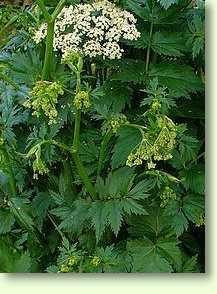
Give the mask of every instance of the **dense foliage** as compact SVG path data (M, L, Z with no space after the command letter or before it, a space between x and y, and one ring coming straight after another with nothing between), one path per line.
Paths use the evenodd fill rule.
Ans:
M70 0L50 1L36 0L22 6L0 5L0 236L0 272L47 272L51 273L82 272L165 272L180 273L204 272L204 228L205 214L204 183L204 1L182 0L152 0L88 1Z

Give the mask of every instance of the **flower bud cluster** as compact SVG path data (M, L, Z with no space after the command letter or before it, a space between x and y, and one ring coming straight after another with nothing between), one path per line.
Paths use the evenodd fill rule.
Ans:
M74 105L76 108L77 109L84 110L88 109L91 105L89 92L85 91L79 91L75 96L74 101Z
M101 262L101 258L98 256L94 256L91 261L91 265L94 265L92 266L97 267Z
M114 114L116 115L112 115L111 119L109 121L109 125L112 130L113 133L117 133L117 132L120 127L128 122L126 116L122 114Z
M57 99L59 95L63 95L64 92L62 86L57 82L42 81L38 81L30 93L30 99L24 102L23 106L34 109L33 114L34 116L35 114L38 118L43 112L44 115L48 117L50 125L56 122L56 118L58 114L56 109Z
M205 216L202 212L202 215L201 213L198 219L197 218L196 226L199 227L205 224Z
M160 196L161 202L160 207L165 207L171 199L172 200L176 200L176 193L171 188L167 186L166 188L165 186L165 188Z
M135 152L134 151L129 154L126 164L131 167L137 165L141 165L143 162L143 160L147 161L147 165L148 169L155 168L156 164L153 161L167 160L172 158L172 152L176 143L176 128L174 123L168 118L164 116L159 118L157 122L158 126L160 130L157 137L153 143L153 135L148 133L148 132L143 134L143 139L139 145Z
M72 51L80 52L82 55L91 57L101 56L104 58L112 59L121 58L123 51L124 51L120 46L119 42L122 40L136 40L140 35L136 28L136 19L131 13L118 7L113 3L112 3L107 0L100 0L87 4L78 4L74 6L72 5L63 9L57 18L55 25L55 29L54 46L55 50L60 50L64 59ZM42 26L35 32L34 39L36 43L38 43L47 36L47 25L42 23Z
M77 264L78 260L76 256L72 255L73 256L69 256L66 261L62 264L61 264L60 268L60 272L62 273L66 273L71 271L73 266L75 266Z
M41 158L36 158L33 162L33 168L34 174L35 176L33 177L37 178L36 174L40 174L41 175L45 174L49 172L49 170L44 162Z

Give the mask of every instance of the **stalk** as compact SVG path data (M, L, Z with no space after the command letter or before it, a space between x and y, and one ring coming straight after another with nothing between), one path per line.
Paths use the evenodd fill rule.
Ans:
M43 67L42 78L44 80L49 80L50 78L51 65L52 63L53 49L54 31L55 21L58 15L61 11L64 6L65 2L65 0L60 0L54 11L51 15L48 11L43 1L44 0L37 0L37 3L41 10L47 23L47 29L46 46L44 63Z
M80 177L82 181L85 186L86 189L90 195L92 199L96 198L96 193L95 189L90 180L87 174L83 164L77 152L78 151L72 151L71 154L75 163L77 169Z
M73 145L71 153L72 157L74 161L80 177L86 189L90 195L92 199L96 197L96 192L94 187L91 182L90 178L88 177L87 173L78 153L79 149L80 137L81 114L81 110L80 109L76 109L75 120L74 130ZM78 94L80 90L81 80L81 73L83 66L83 61L81 57L80 57L78 62L78 66L76 74L77 79L76 84L76 94Z
M43 68L42 77L43 80L49 80L50 78L50 73L52 61L53 51L54 30L54 27L55 21L51 21L47 23L47 30L46 45L45 56Z

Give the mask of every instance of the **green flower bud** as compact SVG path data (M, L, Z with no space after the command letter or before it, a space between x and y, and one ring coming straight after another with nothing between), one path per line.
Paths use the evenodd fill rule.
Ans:
M170 200L175 200L176 198L176 193L171 188L167 186L166 188L165 186L165 188L160 196L161 201L162 199L160 206L161 207L165 207L167 205Z
M62 264L60 268L60 272L62 273L66 273L69 272L69 268L66 264Z
M74 106L78 109L88 109L91 105L89 96L89 92L83 91L79 91L76 95L74 99Z
M101 261L100 257L96 256L95 255L91 261L91 264L95 267L97 267L101 262Z
M75 265L77 262L77 258L74 256L70 256L68 259L68 265L71 266Z
M35 115L38 117L42 114L43 114L48 117L49 121L48 124L52 124L56 122L56 118L58 114L56 109L57 99L59 95L63 95L65 93L64 92L61 85L57 82L42 81L38 81L30 93L31 98L23 103L24 107L31 108L35 111L33 111L33 115Z

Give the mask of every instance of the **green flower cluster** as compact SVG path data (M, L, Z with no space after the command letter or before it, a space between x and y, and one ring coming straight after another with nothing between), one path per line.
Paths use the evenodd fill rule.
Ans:
M196 226L199 227L205 224L205 215L204 214L200 214L200 215L196 223Z
M154 99L151 105L151 111L156 112L161 108L161 104L158 99Z
M116 134L119 128L124 125L128 123L129 123L126 116L124 114L118 113L116 114L112 114L107 117L107 120L103 123L102 130L103 133L107 133L108 131L112 131L112 133Z
M76 108L77 109L83 110L87 109L91 106L89 92L85 91L79 91L75 96L74 101L74 105Z
M42 81L38 81L30 93L30 99L26 101L23 105L26 107L31 108L34 110L33 115L36 115L38 118L42 113L49 118L49 124L50 125L56 122L56 118L58 114L57 110L56 109L57 99L59 95L63 95L64 93L63 89L61 84L57 82Z
M176 127L174 123L168 117L164 116L157 119L157 126L160 130L157 137L153 143L153 134L143 132L143 139L136 150L136 152L131 152L128 157L126 164L131 167L137 165L141 165L143 162L143 160L147 161L147 165L148 169L155 168L156 164L153 161L167 160L172 158L172 152L176 143Z
M66 273L72 271L72 267L76 265L78 262L78 260L76 256L72 255L73 256L68 257L66 261L62 264L61 264L59 272L64 273Z
M101 260L99 256L94 256L91 261L91 265L94 265L92 266L97 267L101 262Z
M80 54L79 53L75 51L71 51L70 53L65 56L62 60L62 63L68 64L70 67L70 65L77 66L80 56Z
M165 207L168 203L171 200L175 200L176 198L176 193L171 188L167 186L166 188L165 186L165 188L160 196L161 202L160 207Z
M143 159L144 160L148 161L149 168L154 168L155 166L155 165L152 161L152 146L147 139L144 138L137 149L135 153L131 152L129 155L127 160L126 165L131 167L136 165L140 165L143 163Z
M41 158L37 158L36 156L36 158L33 162L33 169L35 176L37 173L41 175L45 174L49 172L49 170L44 162Z
M123 125L127 123L128 121L126 116L122 114L116 114L112 115L110 120L109 121L110 128L111 128L113 133L117 133L118 129Z

